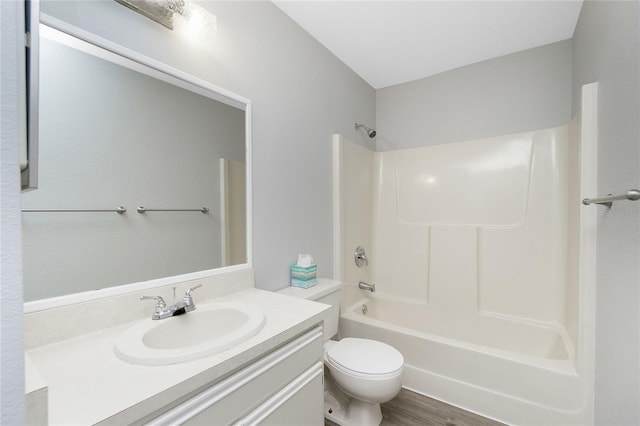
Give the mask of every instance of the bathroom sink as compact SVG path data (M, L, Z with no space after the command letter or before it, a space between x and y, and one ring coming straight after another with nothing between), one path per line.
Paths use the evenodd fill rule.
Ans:
M215 303L206 305L199 305L197 309L186 314L160 320L147 319L139 322L122 332L115 344L114 352L122 360L130 363L144 365L165 365L195 360L224 351L256 335L263 327L265 323L264 314L258 309L247 305L232 303Z

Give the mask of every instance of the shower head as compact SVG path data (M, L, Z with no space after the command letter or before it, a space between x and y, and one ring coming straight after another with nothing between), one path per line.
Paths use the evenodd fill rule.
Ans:
M368 127L362 124L356 123L355 124L355 129L357 130L360 128L366 129L365 130L369 138L373 139L376 135L377 133L375 130Z

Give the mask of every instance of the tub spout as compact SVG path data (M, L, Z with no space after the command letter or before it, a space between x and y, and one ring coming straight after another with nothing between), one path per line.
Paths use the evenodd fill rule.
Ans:
M375 284L371 284L360 281L358 285L359 288L365 290L372 291L370 292L375 292Z

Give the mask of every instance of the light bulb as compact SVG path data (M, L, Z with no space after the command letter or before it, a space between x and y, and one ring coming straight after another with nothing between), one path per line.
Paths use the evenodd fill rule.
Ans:
M199 41L205 41L210 40L217 34L217 20L215 16L199 5L190 1L185 3L181 13L176 13L174 16L176 30L187 37Z

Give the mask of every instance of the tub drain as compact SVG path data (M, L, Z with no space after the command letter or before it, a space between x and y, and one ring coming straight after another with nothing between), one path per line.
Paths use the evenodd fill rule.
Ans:
M365 315L367 314L368 310L368 308L366 304L363 304L362 307L362 314Z

